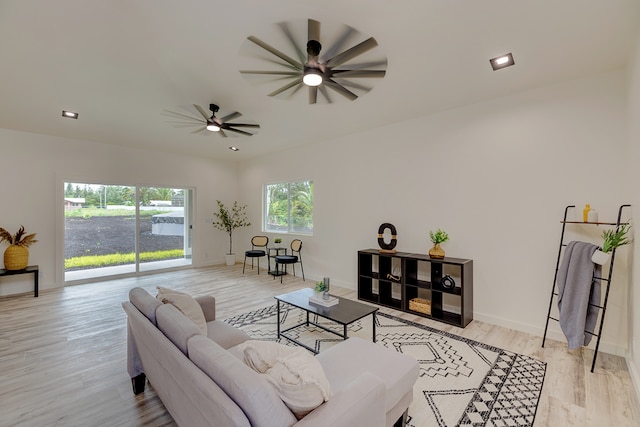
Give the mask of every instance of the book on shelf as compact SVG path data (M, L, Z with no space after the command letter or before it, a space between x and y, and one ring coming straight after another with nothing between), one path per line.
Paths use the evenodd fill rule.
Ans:
M339 303L339 299L337 297L331 296L327 299L323 299L321 294L315 294L309 297L309 302L315 304L320 305L326 307L330 307L338 304Z

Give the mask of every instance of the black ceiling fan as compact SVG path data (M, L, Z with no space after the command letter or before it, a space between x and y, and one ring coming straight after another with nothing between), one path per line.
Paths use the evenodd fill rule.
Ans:
M202 134L208 134L208 132L215 132L224 138L230 135L237 134L251 136L255 134L238 128L246 128L259 129L260 125L252 123L232 123L230 121L243 115L238 112L233 112L220 118L215 115L219 110L219 106L215 104L209 104L210 115L200 105L193 104L194 109L203 117L194 117L190 115L172 111L164 110L165 113L178 121L171 122L178 126L198 126L198 128L191 133ZM227 132L232 132L228 135Z
M296 55L297 60L254 36L248 36L248 40L278 58L263 58L279 69L265 70L239 70L246 77L255 75L278 80L286 80L286 84L269 93L268 96L291 96L304 86L309 86L308 100L310 104L318 103L318 91L328 103L333 102L329 90L338 93L350 100L356 100L360 94L368 93L372 88L351 80L363 78L381 78L385 76L387 62L386 58L359 63L349 62L379 46L372 36L345 49L346 45L359 36L358 31L347 26L332 45L322 54L320 30L320 22L308 18L307 25L307 38L302 46L306 45L306 56L296 41L289 25L285 23L278 24Z

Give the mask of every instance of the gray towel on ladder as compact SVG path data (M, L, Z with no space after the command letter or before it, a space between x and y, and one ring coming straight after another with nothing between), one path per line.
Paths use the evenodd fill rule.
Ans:
M589 304L600 305L601 295L600 280L593 277L601 277L601 267L590 260L592 255L599 247L585 242L572 241L567 244L562 262L559 268L557 279L558 293L559 322L562 330L568 341L568 348L573 349L588 345L593 336L584 331L593 332L597 323L598 307Z

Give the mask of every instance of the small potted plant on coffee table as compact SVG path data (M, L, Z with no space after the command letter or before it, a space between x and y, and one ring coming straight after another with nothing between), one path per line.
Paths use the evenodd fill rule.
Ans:
M281 242L282 244L282 239L280 237L276 237L274 240L274 243L276 248L280 248Z

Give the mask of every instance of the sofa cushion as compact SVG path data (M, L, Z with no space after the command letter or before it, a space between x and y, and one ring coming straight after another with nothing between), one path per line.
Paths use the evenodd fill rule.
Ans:
M163 304L156 311L157 323L158 329L160 329L168 339L186 355L188 354L187 342L193 336L202 334L202 330L197 326L173 305L169 304Z
M257 372L262 372L264 377L271 383L282 400L299 420L330 398L330 387L321 365L308 351L299 347L288 347L277 343L251 340L237 346L244 354L246 363L252 367L257 367Z
M226 392L243 411L254 427L283 426L291 426L296 423L296 419L264 378L249 368L215 342L203 336L194 336L188 343L189 356L193 363L203 371L221 388Z
M199 327L200 327L205 335L207 332L207 323L204 314L200 305L191 295L170 289L158 286L158 290L157 299L166 304L168 303L173 305L177 308L190 319Z
M218 321L214 320L214 321L207 322L207 336L225 349L228 349L244 342L250 339L250 337L247 333L228 324L222 321Z
M155 310L162 304L157 298L155 298L144 289L136 286L129 291L129 300L141 313L155 325L157 325Z
M369 372L380 378L385 384L386 393L385 398L386 403L385 412L389 412L403 397L413 386L419 375L419 366L415 358L383 347L370 341L357 337L353 337L320 353L316 358L321 364L332 386L333 391L336 392L354 380L356 376L363 372Z

